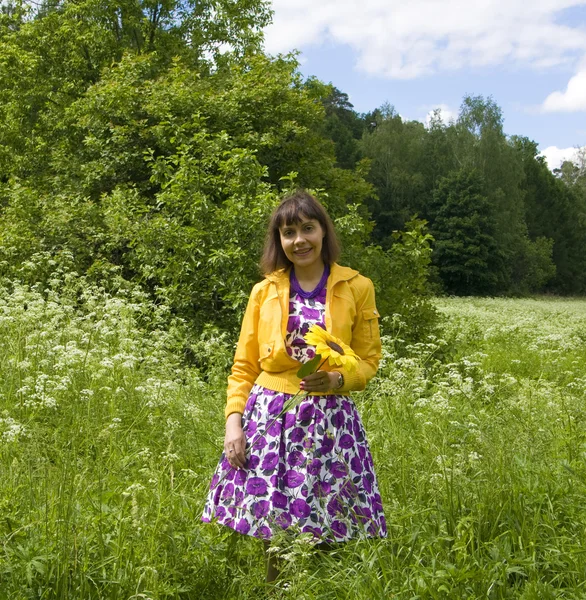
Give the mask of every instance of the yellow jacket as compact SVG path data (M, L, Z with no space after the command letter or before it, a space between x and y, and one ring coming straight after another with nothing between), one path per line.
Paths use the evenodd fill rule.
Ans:
M301 364L286 353L285 342L289 310L289 270L281 270L268 275L264 280L253 287L244 316L231 374L228 379L226 417L233 412L243 413L249 393L255 382L269 389L294 395L299 389L299 378L295 375ZM378 323L379 313L376 307L374 288L371 281L354 270L334 263L327 281L325 320L326 329L351 347L360 358L357 369L350 373L339 367L330 368L327 362L321 369L341 371L344 377L344 385L336 392L343 393L353 390L362 390L376 372L381 354L381 345Z

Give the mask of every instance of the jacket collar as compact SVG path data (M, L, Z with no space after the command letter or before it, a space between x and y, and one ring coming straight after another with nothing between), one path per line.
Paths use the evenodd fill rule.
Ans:
M332 287L337 283L341 281L347 281L359 274L356 270L333 263L330 268L330 275L328 279L327 285ZM283 284L284 282L288 282L290 273L290 268L281 269L267 275L266 279L275 283L279 286L279 284Z

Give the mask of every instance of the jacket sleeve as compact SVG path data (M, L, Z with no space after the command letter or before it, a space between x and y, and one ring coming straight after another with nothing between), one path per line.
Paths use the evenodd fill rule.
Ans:
M227 401L225 412L226 419L233 412L243 413L251 389L260 372L258 338L259 308L260 308L259 295L261 284L257 284L253 289L244 315L231 373L228 378Z
M379 325L379 319L380 315L376 307L374 286L369 278L361 277L361 284L355 293L356 309L356 315L352 331L351 347L360 358L356 370L349 372L345 369L341 369L344 379L344 384L339 391L344 392L363 390L370 379L376 374L381 356L381 343Z

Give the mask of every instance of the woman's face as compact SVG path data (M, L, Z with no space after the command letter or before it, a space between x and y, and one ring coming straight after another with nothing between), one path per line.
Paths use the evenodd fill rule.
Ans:
M323 240L325 233L319 222L315 219L311 219L301 216L300 222L294 224L284 225L279 228L281 245L287 257L297 269L304 269L314 266L318 262L323 264L322 255L321 256Z

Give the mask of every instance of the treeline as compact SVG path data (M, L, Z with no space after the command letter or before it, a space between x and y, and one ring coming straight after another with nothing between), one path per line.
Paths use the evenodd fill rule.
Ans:
M426 127L420 122L403 120L390 105L366 114L356 114L345 93L333 88L324 104L326 111L325 130L335 144L338 165L350 169L366 160L367 179L375 188L377 197L366 200L376 223L373 233L374 240L386 247L392 244L392 231L402 228L414 213L427 220L435 241L433 259L441 284L446 291L457 294L501 294L545 291L566 294L586 293L586 157L581 152L578 165L568 161L553 173L538 152L537 144L526 137L504 135L502 111L492 98L467 96L463 100L457 120L445 124L437 110Z
M500 111L490 99L466 98L458 123L446 126L436 117L428 128L417 122L405 122L388 107L358 116L343 93L315 79L303 80L293 56L268 57L262 49L262 29L270 21L270 8L264 0L122 0L104 3L91 0L50 0L42 2L2 2L0 21L0 277L48 286L55 269L77 272L109 289L137 286L199 330L209 323L228 328L236 327L252 283L259 279L257 263L268 216L285 190L296 185L314 190L333 216L345 247L344 262L368 272L377 285L381 312L401 317L391 321L415 340L433 319L433 310L426 299L432 250L437 280L449 293L498 293L549 290L573 294L586 290L584 187L581 175L556 179L538 157L532 141L504 136Z

